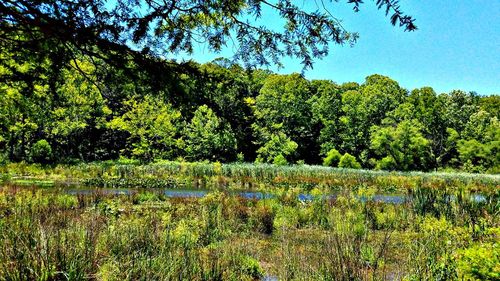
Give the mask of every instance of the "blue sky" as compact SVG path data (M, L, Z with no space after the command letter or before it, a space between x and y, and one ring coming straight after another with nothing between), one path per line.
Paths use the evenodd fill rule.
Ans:
M401 0L400 3L404 11L413 16L419 29L415 32L406 32L401 28L393 27L382 11L377 10L372 1L366 1L359 13L352 12L351 6L344 3L329 3L331 12L343 20L343 24L348 30L359 32L360 38L355 46L332 46L329 56L315 62L314 69L305 71L305 76L309 79L329 79L339 83L350 81L363 82L365 77L375 73L389 76L397 81L404 87L410 89L426 86L431 86L439 93L460 89L468 91L475 91L482 95L500 94L500 0ZM190 58L199 62L206 62L222 56L231 56L231 46L219 54L214 54L207 51L200 44ZM298 60L284 59L284 69L269 68L280 73L301 72L302 66ZM315 3L311 0L304 0L305 3ZM268 22L273 19L262 19Z

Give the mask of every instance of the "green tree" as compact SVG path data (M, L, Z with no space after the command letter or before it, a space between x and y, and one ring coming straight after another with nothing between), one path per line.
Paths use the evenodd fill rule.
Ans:
M370 128L374 125L379 126L386 117L388 113L395 109L403 102L406 95L406 90L400 87L397 82L387 77L379 75L372 75L367 77L365 83L360 86L358 90L351 90L347 91L342 94L342 110L343 114L340 118L341 127L338 133L341 139L340 150L358 156L363 164L367 166L370 158Z
M260 147L264 146L269 140L269 136L283 134L294 142L302 145L297 148L297 153L299 158L311 161L311 157L316 156L315 150L315 137L312 130L311 117L311 108L309 103L307 102L311 96L310 85L308 81L298 74L290 75L270 75L265 81L254 103L254 109L255 121L253 127L257 134L257 142Z
M321 154L324 155L332 149L341 145L341 141L339 133L340 129L341 129L340 118L342 114L342 91L340 87L331 81L324 80L312 81L313 92L317 92L310 100L313 117L313 121L321 126L319 138L318 140L321 147Z
M463 91L455 90L447 95L443 96L444 100L443 116L447 122L447 127L455 130L458 132L462 132L469 120L470 116L477 112L479 109L479 96L474 92L470 92L468 93Z
M419 89L414 89L406 99L394 110L388 113L385 123L398 123L405 120L417 120L421 125L421 131L424 137L430 141L432 151L431 155L432 161L428 163L430 169L444 166L449 160L453 148L447 146L447 140L448 136L447 129L449 124L444 115L447 95L438 96L432 88L428 87L424 87Z
M475 92L466 92L458 90L454 90L448 94L439 96L441 97L443 104L443 109L441 113L442 117L445 121L447 136L447 140L443 146L443 152L439 157L439 162L442 166L446 165L455 168L460 168L463 164L458 151L458 141L461 139L466 139L477 136L464 135L464 131L469 123L471 116L475 115L480 109L479 104L480 98Z
M43 137L44 125L48 123L48 117L52 102L48 80L44 76L44 79L28 79L28 77L36 77L38 72L40 73L47 74L47 64L43 62L37 63L33 61L24 62L17 57L24 57L25 54L17 54L8 51L13 50L1 49L0 55L0 147L8 151L8 157L12 160L16 161L23 160L28 160L29 149L35 136ZM26 54L28 58L34 60L32 56Z
M48 142L44 139L38 141L32 145L30 153L30 157L33 162L39 163L46 164L52 161L52 156L53 158L52 152L52 148Z
M172 158L175 154L177 149L179 128L178 128L181 115L179 111L175 110L170 104L166 103L160 99L147 96L141 100L134 98L128 100L125 104L127 110L123 115L115 117L109 122L108 126L113 129L127 132L129 135L128 147L125 149L124 153L138 159L150 161L156 158Z
M63 69L60 74L62 79L55 92L57 99L51 109L49 118L50 122L44 126L46 135L52 139L57 145L58 157L63 158L72 158L77 157L82 160L97 159L96 155L98 148L95 141L87 136L99 137L100 131L104 130L106 126L106 119L112 112L107 106L98 86L87 79L80 71L81 71L87 75L92 76L95 70L93 65L88 62L81 61L77 63L80 70L79 72L73 68L69 69ZM76 61L72 66L76 66Z
M466 125L461 137L457 142L457 149L460 159L464 165L465 169L472 172L484 172L489 170L491 172L498 172L500 169L500 122L494 117L490 117L490 114L484 111L480 111L471 116L469 121Z
M481 97L479 103L479 107L480 105L481 109L487 112L493 116L500 120L500 95L496 94L498 95L485 96Z
M195 110L200 106L206 105L215 112L217 116L228 122L235 136L238 148L244 153L247 159L255 159L255 153L256 149L253 136L252 131L248 130L253 122L254 118L251 107L245 102L245 98L251 97L255 97L260 89L251 90L251 86L257 88L257 85L251 85L251 78L252 72L247 72L239 66L222 59L218 59L214 61L200 66L199 73L187 87L189 101L183 103L179 106L183 109L183 115L190 118Z
M342 115L339 120L341 126L339 130L333 133L338 135L340 139L339 143L339 147L342 151L346 151L358 155L366 148L366 139L370 124L367 111L363 101L364 98L359 91L350 90L342 94Z
M293 141L282 132L278 132L278 133L267 136L268 141L263 144L257 151L257 156L256 163L274 163L278 162L281 165L284 161L288 162L287 157L290 159L292 155L296 152L298 145L297 143Z
M377 164L377 168L381 169L400 170L404 171L413 170L423 170L428 169L428 165L430 154L430 142L421 134L422 126L417 120L405 120L394 126L389 126L383 127L377 126L373 126L371 130L371 147L377 155L383 157Z
M230 161L236 159L237 146L235 136L229 124L217 116L212 109L205 105L203 105L196 110L193 117L190 122L186 127L184 132L185 140L185 151L188 158L192 160Z

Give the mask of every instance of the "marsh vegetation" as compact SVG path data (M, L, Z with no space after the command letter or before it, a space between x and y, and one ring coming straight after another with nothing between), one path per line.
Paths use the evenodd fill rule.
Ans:
M288 167L265 165L233 165L171 162L146 165L107 163L49 167L13 164L2 168L4 183L0 191L0 279L7 280L329 280L457 280L461 279L494 280L499 279L500 195L498 176L456 174L447 176L419 173L389 173L302 166ZM171 196L163 188L185 188L189 182L193 188L204 189L200 196ZM371 200L381 194L404 195L404 200L396 202ZM243 196L243 191L269 194L261 197ZM105 185L119 191L122 186L127 192L106 192ZM87 192L68 192L69 178L73 182L72 191L82 189Z

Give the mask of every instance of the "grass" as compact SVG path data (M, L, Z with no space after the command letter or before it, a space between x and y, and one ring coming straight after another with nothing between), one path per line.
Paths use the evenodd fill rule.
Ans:
M477 202L471 199L472 193L464 188L455 200L440 201L445 191L441 190L416 189L415 201L398 204L384 204L372 201L361 201L355 198L374 196L372 189L344 190L334 201L322 196L329 190L316 188L308 192L314 200L300 201L296 195L304 190L297 188L281 189L275 197L261 200L247 200L223 191L213 191L202 199L168 198L154 189L122 195L110 195L98 191L85 195L71 195L58 188L41 189L23 186L2 186L0 190L0 280L257 280L270 276L283 280L457 280L461 279L498 280L500 273L497 264L499 256L491 253L500 239L499 197L488 197L486 201Z
M134 163L115 161L107 161L69 166L63 165L49 166L31 165L23 163L9 164L0 167L0 173L5 181L14 177L30 177L30 179L49 180L57 182L78 182L93 186L112 187L128 187L159 188L185 186L210 189L230 188L247 189L255 189L275 187L280 188L298 187L308 191L317 187L335 190L346 189L355 189L367 187L375 188L381 192L407 192L412 189L424 187L440 189L468 190L488 193L497 191L500 186L500 175L454 173L390 172L331 168L320 166L299 165L291 166L278 166L267 164L238 164L170 162L166 161L145 165Z
M500 255L494 252L500 240L500 177L496 175L425 173L406 173L336 169L318 166L275 166L271 165L163 162L146 165L130 162L102 162L68 166L62 165L44 166L19 163L0 166L0 280L262 280L265 276L285 280L498 280ZM86 194L68 194L60 183L76 183L95 187L142 188L120 195L97 190ZM202 198L168 198L160 188L204 188L212 191ZM380 193L406 194L408 200L400 204L386 204L369 199ZM236 196L232 189L258 190L274 195L261 200L247 199ZM300 200L299 193L313 200ZM338 195L334 198L324 196L333 192Z
M19 179L11 179L10 182L11 183L15 185L28 186L48 187L53 187L55 184L56 183L52 180L28 179L30 178L21 178Z

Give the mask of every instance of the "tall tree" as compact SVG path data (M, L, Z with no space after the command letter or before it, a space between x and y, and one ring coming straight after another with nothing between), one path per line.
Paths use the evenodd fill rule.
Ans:
M429 161L431 152L429 140L426 139L421 132L423 126L416 120L405 120L394 126L384 126L386 127L374 126L371 129L371 147L377 155L383 157L378 161L376 166L381 169L398 170L406 171L411 170L425 170L429 168Z
M257 140L258 144L262 146L271 139L268 138L280 132L293 141L302 145L298 147L298 155L303 159L311 161L311 155L317 155L314 150L315 137L312 132L311 115L311 108L308 102L312 94L310 91L310 85L308 81L298 74L290 75L271 75L266 79L262 88L255 100L254 111L255 119L254 128L258 135Z
M483 110L481 110L470 116L469 122L466 125L464 130L461 135L461 139L457 141L457 148L460 160L461 160L466 170L474 172L483 172L488 171L495 172L499 172L500 168L500 123L496 117L492 117L489 113Z
M330 150L340 146L341 142L340 134L339 133L341 129L340 118L342 115L342 88L330 81L324 80L320 81L312 81L311 86L316 94L310 99L312 113L315 123L319 123L320 129L319 139L317 140L320 144L321 148L321 154L326 155Z
M448 137L447 128L447 121L444 116L445 106L445 95L438 96L431 87L424 87L419 89L414 89L406 99L404 103L400 104L396 109L388 113L388 122L394 122L398 123L405 120L417 120L421 125L421 131L424 137L430 140L430 144L432 148L432 154L433 161L429 164L433 168L437 168L443 165L443 161L449 151L446 146Z
M174 109L170 104L166 103L157 97L146 96L142 100L135 98L128 100L125 104L127 110L123 115L113 118L109 123L110 128L127 132L129 135L129 145L124 152L124 154L136 158L143 160L150 161L156 158L172 158L175 154L178 143L177 143L181 113Z
M236 157L237 147L236 139L232 129L228 122L218 117L212 109L205 105L203 105L196 110L193 117L190 122L185 128L184 134L185 138L185 148L186 156L191 160L231 161L234 161Z
M370 145L370 128L374 125L380 125L387 114L396 108L403 102L406 95L406 90L400 87L398 83L388 77L380 75L372 75L367 77L365 83L356 90L345 91L342 96L342 110L343 114L340 120L341 128L339 132L342 143L339 147L342 152L347 152L358 157L364 166L368 165L368 161L371 157L369 149Z

